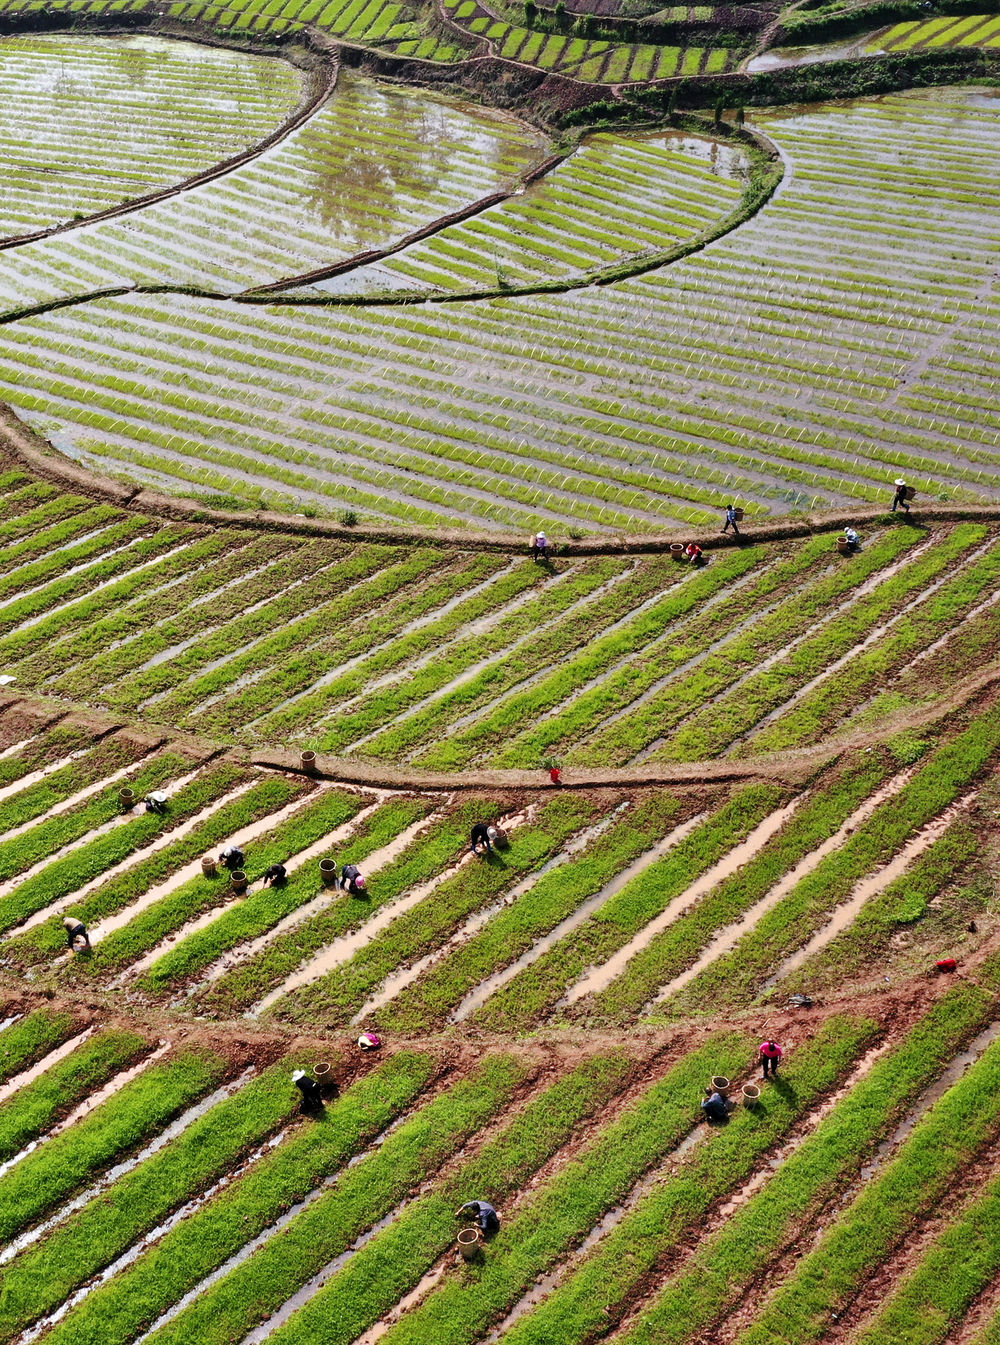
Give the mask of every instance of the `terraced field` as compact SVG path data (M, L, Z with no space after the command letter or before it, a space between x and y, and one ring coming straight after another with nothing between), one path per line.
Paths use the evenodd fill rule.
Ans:
M837 9L576 3L270 0L146 7L131 0L1 0L2 158L11 185L0 222L0 410L0 1345L774 1345L988 1345L1000 1339L1000 670L1000 528L995 348L999 102L980 83L759 110L755 89L821 91L769 44ZM990 74L991 16L936 16L872 33L862 6L852 17L849 79L929 83L944 69ZM477 1198L497 1206L501 1229L463 1261L456 1207ZM732 1102L726 1122L708 1124L699 1105L710 1082ZM776 1078L760 1080L762 1036L785 1051ZM913 486L912 513L888 512L892 480ZM296 1070L321 1080L322 1105L302 1105ZM502 828L495 852L470 850L478 823ZM353 895L330 875L353 863L367 880ZM741 505L740 536L717 532L728 502ZM553 548L535 559L527 538L543 525Z

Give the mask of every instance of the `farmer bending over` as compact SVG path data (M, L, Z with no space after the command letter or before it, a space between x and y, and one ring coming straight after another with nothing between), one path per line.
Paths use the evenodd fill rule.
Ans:
M263 876L263 886L279 886L284 884L287 876L285 866L279 863L275 863L266 870Z
M479 846L483 846L483 853L493 853L493 842L497 835L496 828L478 821L472 828L471 833L472 853L479 853Z
M709 1091L702 1102L701 1106L707 1120L718 1122L727 1121L729 1114L729 1109L726 1099L717 1091Z
M233 870L243 869L245 864L245 855L241 848L235 845L232 845L225 848L220 854L219 859L228 869Z
M86 927L79 918L67 916L62 920L67 932L67 943L70 950L76 952L77 940L82 938L85 948L89 950L91 945Z
M367 884L356 865L350 864L345 864L342 869L341 882L342 889L348 891L350 895L355 896L361 895L367 890Z
M499 1232L500 1224L499 1217L494 1207L488 1202L475 1200L466 1203L456 1211L456 1218L463 1218L470 1214L478 1223L485 1236L493 1236Z

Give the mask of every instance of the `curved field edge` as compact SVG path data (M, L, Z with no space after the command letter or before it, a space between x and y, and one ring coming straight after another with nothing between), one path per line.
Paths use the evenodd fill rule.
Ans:
M332 518L315 518L269 510L224 510L203 505L187 497L169 495L98 473L71 460L23 421L7 403L0 402L0 462L20 467L39 479L127 511L173 521L221 528L228 527L360 543L425 544L509 555L529 555L530 544L523 534L470 529L351 525ZM615 535L600 537L560 537L552 530L555 554L561 557L664 555L679 541L696 540L706 552L739 546L739 540L726 535L685 530L682 538L676 534ZM891 522L894 516L882 508L853 508L814 513L763 525L754 525L749 537L755 543L805 538L850 526ZM915 522L1000 521L1000 505L934 504L921 506L912 516Z

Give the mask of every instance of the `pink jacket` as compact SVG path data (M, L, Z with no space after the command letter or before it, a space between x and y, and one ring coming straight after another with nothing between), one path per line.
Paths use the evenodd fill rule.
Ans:
M783 1054L782 1048L776 1043L772 1043L765 1041L759 1046L759 1055L774 1059L780 1059Z

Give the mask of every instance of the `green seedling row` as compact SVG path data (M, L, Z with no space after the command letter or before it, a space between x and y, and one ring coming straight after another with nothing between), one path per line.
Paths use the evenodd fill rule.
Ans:
M497 1279L496 1253L523 1244L525 1258L512 1268L509 1250L498 1265L506 1270L507 1291L515 1274L531 1274L536 1266L543 1270L583 1236L607 1208L622 1199L641 1176L681 1140L692 1124L686 1095L698 1090L707 1074L720 1067L736 1073L751 1047L750 1040L736 1033L722 1033L675 1064L616 1119L588 1139L580 1152L505 1219L501 1239L492 1243L489 1262L469 1279L452 1274L412 1320L434 1331L450 1305L459 1303L478 1327L485 1300L476 1299L485 1269L487 1291ZM518 1124L462 1167L441 1189L417 1200L354 1257L351 1262L277 1333L280 1345L297 1345L310 1339L320 1323L330 1345L349 1345L412 1289L455 1238L454 1207L470 1190L485 1190L498 1202L524 1188L523 1154L535 1152L536 1136L551 1131L553 1120L535 1129L535 1113L529 1107ZM438 1315L434 1305L440 1301L445 1311Z
M545 803L534 825L518 829L516 844L492 862L471 863L439 885L430 896L392 922L390 926L331 973L281 998L269 1012L284 1021L316 1021L317 1015L327 1026L347 1022L369 995L393 972L441 946L469 915L501 896L512 884L511 880L531 872L560 850L576 831L597 820L600 805L587 797L566 792Z
M3 1204L0 1213L0 1232L5 1242L30 1225L104 1169L120 1154L131 1152L219 1082L226 1067L220 1057L192 1049L178 1053L172 1060L151 1066L100 1107L23 1158L0 1179Z
M205 929L192 934L154 963L144 980L145 989L156 992L171 990L216 961L225 951L269 931L282 919L323 891L317 863L298 870L281 888L265 888L222 914ZM328 796L300 819L298 826L286 826L255 859L255 868L262 870L263 861L281 862L353 817L362 799L345 793L338 796ZM360 864L431 810L429 799L403 797L387 801L333 857L342 863L352 862ZM349 906L355 899L344 896L337 905Z
M5 1082L25 1070L72 1036L78 1025L72 1014L62 1011L38 1009L7 1027L0 1036L0 1082Z
M680 995L666 1002L667 1012L688 1011L742 1002L755 995L771 970L789 953L807 941L860 879L888 861L914 832L937 817L980 774L1000 747L1000 714L990 709L975 717L970 726L951 741L944 743L901 791L881 806L836 852L828 856L742 938L732 953L722 956L696 978Z
M858 1081L759 1192L695 1253L692 1263L671 1278L622 1340L629 1345L688 1345L731 1307L792 1238L794 1231L840 1188L845 1178L853 1174L916 1098L940 1073L943 1063L986 1023L992 1007L991 997L982 988L968 983L949 992L866 1076Z
M564 993L592 966L601 965L627 944L651 920L758 825L783 801L784 791L774 785L747 785L730 800L714 811L697 828L597 909L585 922L556 942L549 950L505 984L473 1016L472 1021L491 1030L525 1031L553 1010Z
M276 1149L250 1168L241 1178L179 1224L128 1269L94 1291L50 1331L50 1338L59 1344L125 1345L151 1326L160 1315L329 1176L339 1172L347 1161L411 1106L436 1075L437 1067L427 1055L401 1051L345 1091L317 1121L303 1121Z

